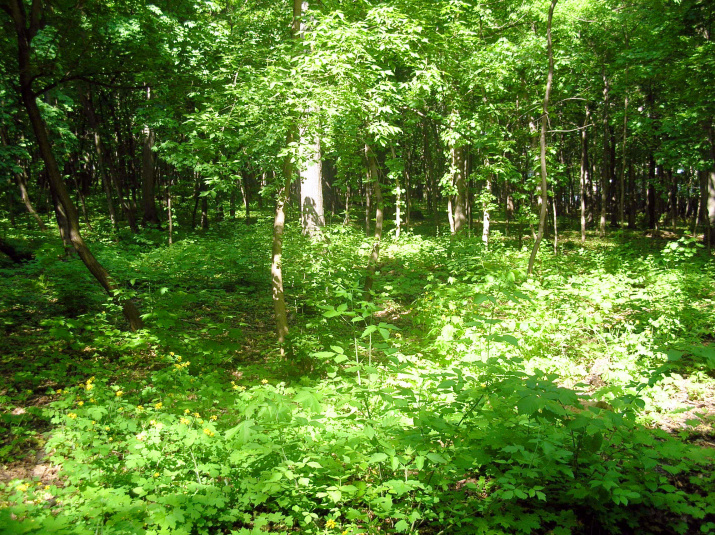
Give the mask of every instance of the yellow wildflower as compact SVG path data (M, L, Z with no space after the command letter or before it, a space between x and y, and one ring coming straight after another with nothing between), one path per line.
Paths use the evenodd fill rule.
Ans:
M159 472L155 472L153 476L155 478L156 478L160 477L160 473Z
M84 401L79 401L78 404L79 408L80 407L84 405Z
M154 405L155 409L159 410L163 407L163 403L161 402L159 402Z
M117 390L115 394L117 397L121 397L122 396L124 392L121 390Z
M340 534L343 535L347 535L349 534L349 530L345 530Z
M200 418L200 414L197 412L195 412L194 414L193 412L193 416L197 418Z
M263 385L268 384L269 381L267 379L263 379L262 381L261 379L261 382Z
M68 416L70 419L75 419L77 418L77 414L75 413L69 413Z
M190 423L190 420L186 418L181 418L180 421L180 423L187 425Z
M87 391L91 391L94 387L94 384L90 383L87 383L85 387L86 392Z
M177 361L181 361L182 359L182 357L180 356L175 357L177 358Z
M114 441L113 440L113 437L109 437L108 440L110 442Z
M191 410L190 412L190 408L189 410L188 408L184 410L184 414L186 415L190 414Z
M326 522L326 528L329 529L335 528L336 524L336 522L332 519L328 519Z
M216 421L218 417L216 416L218 415L212 415L210 418L211 421Z
M173 356L175 355L174 352L170 352L170 356L174 357Z
M143 406L142 405L138 405L136 408L136 410L140 412L144 410Z
M92 403L94 403L96 400L93 398L91 398L90 401Z
M26 492L28 489L29 488L28 485L24 484L22 484L17 487L18 492L19 491L22 492Z
M119 407L118 410L118 412L123 412L124 408L123 407Z
M63 393L62 389L60 389L56 390L57 395L58 394L62 394Z
M110 429L110 427L109 426L105 426L105 431L109 431Z

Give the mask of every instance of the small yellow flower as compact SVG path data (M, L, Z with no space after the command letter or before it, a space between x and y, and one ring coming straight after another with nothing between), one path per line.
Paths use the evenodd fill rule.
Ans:
M203 424L204 422L205 421L201 418L199 418L198 421L199 424Z
M79 407L82 407L84 405L84 401L79 401L78 404Z
M124 408L123 407L119 407L118 410L118 412L123 412Z
M206 427L203 431L207 436L212 437L214 436L214 432L207 428Z
M92 422L92 425L95 425L96 423L96 422L94 419Z
M109 426L105 426L105 431L109 431L110 429L110 427Z
M345 530L340 534L343 535L347 535L349 534L349 530Z
M108 440L110 442L114 441L113 440L113 437L109 437Z
M144 410L143 406L142 405L138 405L136 408L136 410L140 412Z
M332 529L336 527L336 522L332 519L328 519L326 522L326 528L328 529Z
M175 355L174 352L170 352L170 356L174 357L173 356Z
M69 413L68 416L70 419L75 419L77 418L77 414L75 413Z
M268 384L269 381L267 379L263 379L262 381L261 379L261 382L263 385Z
M181 418L180 421L180 423L187 425L190 423L190 420L186 418Z
M63 393L62 389L57 389L56 392L57 394L61 394Z
M211 421L216 421L218 417L216 416L218 415L212 415L210 418Z
M90 383L87 383L85 387L86 392L87 391L91 391L94 387L94 384Z
M29 488L28 485L24 484L22 484L17 487L18 492L19 491L22 492L26 492L28 489Z
M90 401L92 403L94 403L96 400L93 398L91 398Z
M154 405L155 409L159 410L163 407L163 403L161 402L159 402Z
M121 390L117 390L115 394L117 397L121 397L122 396L124 392Z
M186 415L190 414L191 410L190 412L190 408L189 410L188 408L184 410L184 414Z
M180 356L175 357L177 358L177 361L181 361L182 359L182 357Z
M193 412L193 416L197 418L200 418L200 414L197 412L195 412L194 414Z
M179 364L174 364L174 366L176 369L180 369L183 367Z
M160 473L159 472L155 472L153 475L154 478L156 478L160 477Z
M48 490L50 489L50 485L45 485L44 488L44 490Z

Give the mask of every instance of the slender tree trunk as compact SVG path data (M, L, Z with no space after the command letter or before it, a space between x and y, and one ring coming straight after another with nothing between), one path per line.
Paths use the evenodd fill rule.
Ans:
M706 201L704 205L707 223L705 234L705 240L709 252L715 244L715 136L712 124L708 127L708 136L710 152L710 168L706 172L705 176L707 188L704 188L707 193Z
M402 191L399 177L399 173L395 173L396 188L395 189L396 196L395 203L395 235L396 239L399 239L401 230L402 222L401 215L401 202L402 204L401 195ZM391 149L392 160L396 160L396 154L393 146Z
M490 224L489 201L488 201L483 204L483 218L482 222L483 226L482 231L482 241L485 246L488 247L489 241ZM485 191L491 200L492 188L492 182L489 176L486 181L485 187Z
M534 263L544 232L547 211L548 197L547 171L546 162L546 134L548 123L548 107L553 78L554 65L551 32L553 13L558 0L552 0L550 5L547 23L547 42L549 66L541 120L540 149L541 177L541 199L542 201L540 214L538 234L531 253L528 266L528 274L532 274Z
M455 198L453 209L453 234L458 234L464 231L468 223L467 216L467 183L465 175L465 151L463 146L453 146L451 150L452 160L452 166L454 173L454 182L457 192Z
M171 188L173 180L173 177L169 177L166 187L167 205L168 232L168 244L171 245L173 244L173 217L172 194Z
M293 174L293 169L290 155L285 155L283 165L283 178L284 182L277 195L273 229L271 275L272 298L274 306L274 311L278 343L281 347L281 356L285 355L284 347L289 331L287 312L285 301L282 272L282 252L285 223L285 207L290 195L290 190ZM291 35L294 40L299 39L302 8L302 0L293 0L293 15L291 27ZM288 132L285 146L289 147L295 138L292 127Z
M16 183L20 191L22 201L28 212L38 225L41 231L46 232L47 228L44 222L36 211L32 203L27 190L27 172L24 166L20 165L20 161L16 161L17 165L21 168L21 171L13 172ZM5 128L0 128L0 137L3 146L7 147L9 144L8 135Z
M286 155L283 168L284 182L277 196L273 230L271 276L272 288L272 295L278 342L281 346L281 354L285 354L283 347L286 341L289 331L283 284L282 269L282 251L285 222L285 207L288 200L292 175L292 167L289 156ZM292 137L289 133L289 144Z
M69 240L80 258L91 273L110 296L115 297L115 292L118 288L106 270L95 258L83 240L80 230L77 210L67 191L50 143L46 126L36 101L36 97L31 86L33 81L31 59L31 42L39 27L42 13L32 10L29 27L27 22L22 0L8 0L9 10L15 25L18 38L18 53L20 77L20 93L38 143L39 148L46 167L48 180L53 196L57 199L57 211L65 221ZM117 299L133 331L139 329L143 326L138 310L130 300Z
M142 149L142 198L143 212L142 223L144 226L151 225L159 226L160 223L156 206L155 195L155 159L153 149L155 141L155 135L153 130L147 125L144 129L144 137ZM147 86L147 100L149 100L151 95L151 90Z
M383 229L383 201L381 187L379 180L376 158L370 147L366 143L365 148L365 153L370 180L370 184L374 187L375 198L376 202L376 223L372 250L367 265L367 274L363 290L365 301L370 301L372 298L371 292L374 280L377 265L379 258L379 253Z
M627 92L624 101L624 113L623 132L622 155L622 163L619 184L620 188L619 203L619 222L620 228L625 228L625 178L627 162L627 156L626 152L628 119L628 110L629 98ZM628 70L626 67L626 80L628 76Z
M27 189L26 172L24 168L23 168L22 172L14 173L15 179L20 191L22 200L27 210L35 221L36 221L41 231L46 231L47 228L44 222L34 208L30 199Z
M590 167L588 155L588 126L590 119L590 111L588 106L585 107L586 113L583 128L581 132L581 156L580 179L580 188L579 192L580 202L580 208L581 238L582 244L586 239L586 224L587 220L586 213L586 201L587 185L589 181L589 177Z
M603 238L606 234L606 227L607 207L609 184L609 157L610 153L609 142L609 82L604 71L603 76L603 115L602 121L603 129L603 146L601 172L601 196L599 226L599 236Z
M556 198L552 199L553 216L554 238L554 254L557 255L558 253L558 236L557 213L557 205Z
M349 182L346 186L345 201L345 212L344 216L343 225L348 225L350 222L350 211L351 189Z

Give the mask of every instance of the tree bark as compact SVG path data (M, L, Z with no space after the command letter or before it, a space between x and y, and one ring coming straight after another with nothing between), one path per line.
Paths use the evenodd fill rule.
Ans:
M544 230L546 218L548 201L548 192L546 158L546 134L548 123L548 107L553 78L554 64L551 31L553 13L558 0L552 0L549 9L547 24L547 44L549 65L541 121L540 146L541 180L541 198L542 202L541 207L538 234L531 253L528 266L528 274L532 274L535 258L544 234Z
M145 226L149 225L160 226L160 222L156 206L155 193L155 159L153 149L155 141L155 135L153 130L149 126L145 126L144 131L144 138L142 148L142 203L143 209L142 224ZM147 86L147 100L150 100L151 90Z
M603 74L603 115L602 120L603 134L603 147L601 167L601 195L599 225L599 235L602 239L606 234L606 227L607 205L609 185L609 158L610 154L609 141L609 84L605 72Z
M581 238L582 244L586 239L586 195L589 178L590 167L588 153L588 123L590 119L590 112L588 104L585 109L585 113L584 125L581 134L581 155L580 178L580 188L579 192L580 202L580 214Z
M305 161L306 167L300 171L301 181L300 186L302 231L305 236L318 237L321 233L321 229L325 226L324 205L322 182L322 167L320 145L319 139L315 138L313 143L309 143L302 134L300 145Z
M375 228L373 246L367 265L367 274L363 290L365 301L369 301L373 298L371 292L373 284L378 260L383 228L383 201L381 188L379 180L376 158L370 147L366 143L365 148L365 153L369 176L370 176L370 183L374 188L376 209Z
M58 213L66 222L67 237L84 264L108 294L117 300L122 307L124 313L133 331L142 328L143 324L137 309L130 300L118 298L115 293L119 289L106 270L95 258L85 243L80 231L78 212L66 188L51 146L46 126L36 101L36 96L32 89L31 41L39 29L41 14L33 9L29 26L28 25L22 0L8 0L9 11L15 25L18 41L19 76L21 97L37 140L39 149L46 167L48 182L56 203Z

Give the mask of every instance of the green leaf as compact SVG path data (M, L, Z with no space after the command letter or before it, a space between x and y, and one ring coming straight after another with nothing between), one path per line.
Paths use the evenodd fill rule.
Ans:
M385 461L389 458L388 457L385 453L379 452L372 454L370 458L367 460L368 464L373 464L380 463Z
M313 391L306 389L302 390L295 396L293 401L300 404L303 408L309 410L315 414L321 413L322 409L320 402L318 398Z

